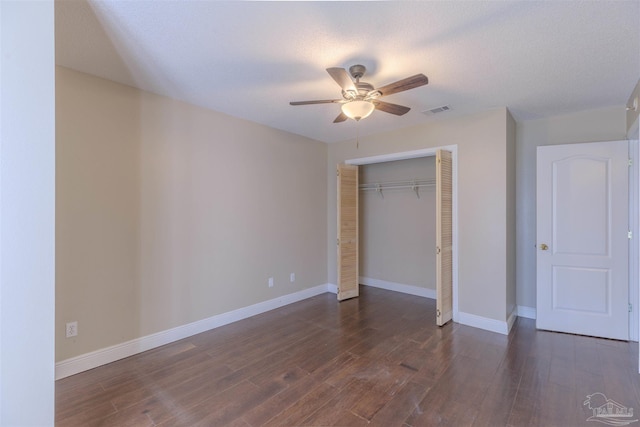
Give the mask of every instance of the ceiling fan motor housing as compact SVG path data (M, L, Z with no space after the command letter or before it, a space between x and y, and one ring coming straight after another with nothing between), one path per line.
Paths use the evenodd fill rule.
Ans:
M352 90L342 91L343 97L348 100L355 99L373 98L377 98L381 94L379 92L374 90L374 86L369 83L363 82L358 82L354 83L358 93L354 93Z
M357 64L355 65L354 65L349 68L349 72L354 79L359 79L364 75L366 71L366 67L362 65L358 64Z

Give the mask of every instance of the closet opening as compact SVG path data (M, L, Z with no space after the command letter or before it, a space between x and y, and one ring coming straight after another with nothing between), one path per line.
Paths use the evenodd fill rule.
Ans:
M457 320L457 181L456 177L457 145L349 160L338 166L338 240L338 300L357 297L359 284L381 288L436 299L437 305L437 324L441 325L452 319Z

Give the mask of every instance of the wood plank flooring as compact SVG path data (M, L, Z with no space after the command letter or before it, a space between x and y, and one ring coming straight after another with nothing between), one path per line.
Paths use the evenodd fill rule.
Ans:
M638 370L638 344L538 331L533 320L519 319L509 337L453 323L440 328L435 326L435 301L428 299L362 286L360 298L337 303L335 295L325 294L171 344L61 380L56 383L56 426L65 426L395 426L570 426L601 425L587 420L594 413L582 404L589 395L597 392L640 413L640 377Z

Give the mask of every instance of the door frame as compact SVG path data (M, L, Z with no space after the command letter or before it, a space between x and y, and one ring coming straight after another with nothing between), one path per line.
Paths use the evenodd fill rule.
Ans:
M629 228L632 234L629 250L629 300L632 305L631 315L629 321L629 339L632 341L639 341L640 329L640 317L639 313L640 309L640 248L640 149L639 145L640 133L640 119L637 119L630 128L627 137L629 144L629 157L632 163L629 173L629 215L630 221ZM639 373L640 371L640 360L639 362Z
M343 162L352 165L362 165L379 163L425 157L435 157L438 149L450 151L452 154L452 163L453 165L452 178L452 266L453 322L458 322L458 175L458 164L457 145L448 145L409 151L391 153L367 157L348 159Z

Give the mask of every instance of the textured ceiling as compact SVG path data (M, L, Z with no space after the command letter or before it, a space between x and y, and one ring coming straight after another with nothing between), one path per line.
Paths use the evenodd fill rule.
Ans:
M56 0L56 61L59 65L326 142L342 141L356 137L356 122L331 123L339 112L339 104L289 106L288 101L339 98L341 89L324 70L329 67L346 67L360 62L369 69L363 80L379 86L419 73L429 76L429 85L389 96L383 100L412 107L412 111L400 117L377 111L357 125L360 136L503 106L507 106L518 121L602 107L624 105L640 75L640 1L576 1L308 2L133 1ZM422 111L448 104L453 110L429 117Z

